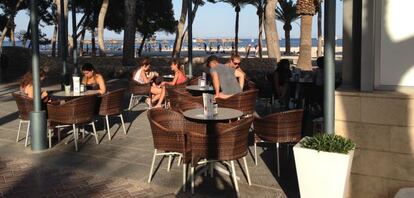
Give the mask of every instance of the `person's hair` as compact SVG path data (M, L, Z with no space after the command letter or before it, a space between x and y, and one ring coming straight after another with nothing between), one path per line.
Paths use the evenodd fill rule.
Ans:
M322 56L320 57L318 57L316 61L317 62L317 66L321 69L324 69L324 57Z
M213 55L212 55L208 57L206 63L208 68L210 64L212 61L217 61L218 63L218 59L217 56Z
M27 86L28 85L34 83L32 82L33 80L33 75L32 71L29 71L25 73L23 77L21 82L20 83L20 87L22 87L22 88ZM40 70L39 75L40 78L42 78L46 76L46 72L44 70Z
M90 63L85 63L84 65L83 63L82 70L83 71L87 71L96 72L96 70L92 64Z
M236 53L233 53L230 58L230 60L234 61L234 59L241 59L240 55Z
M170 60L170 65L173 64L180 65L180 60L177 58L172 58L174 59Z
M140 62L140 66L150 65L151 61L149 57L144 57Z

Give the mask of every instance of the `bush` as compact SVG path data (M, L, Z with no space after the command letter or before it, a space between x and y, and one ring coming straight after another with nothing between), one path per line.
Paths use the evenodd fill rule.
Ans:
M354 143L350 140L335 134L318 134L313 137L308 137L304 139L304 140L300 142L302 147L319 151L332 152L337 153L348 154L348 152L354 149L355 149L355 143Z

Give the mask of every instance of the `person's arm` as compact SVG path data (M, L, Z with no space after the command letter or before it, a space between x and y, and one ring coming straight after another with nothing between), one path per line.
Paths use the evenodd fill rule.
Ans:
M142 69L140 73L141 77L145 83L149 83L150 81L149 77L148 79L144 71Z
M102 75L97 74L97 78L96 80L99 85L99 90L97 91L101 94L107 93L106 92L106 88L105 81Z
M237 78L239 79L239 83L242 90L243 90L244 85L245 81L245 73L240 69L236 69L235 72L236 79Z
M277 73L274 73L273 78L273 83L275 90L276 88L276 93L278 97L281 97L282 93L280 92L282 92L279 85L279 79L278 79L279 77Z
M34 94L33 85L30 85L30 84L26 86L25 90L27 93L27 95L29 98L33 98L34 96Z
M211 75L213 85L215 92L215 97L219 97L220 91L220 84L218 75L216 71L210 73Z
M162 82L161 86L162 85L168 85L172 86L176 85L177 82L180 74L178 73L180 72L175 72L174 77L174 79L170 82Z

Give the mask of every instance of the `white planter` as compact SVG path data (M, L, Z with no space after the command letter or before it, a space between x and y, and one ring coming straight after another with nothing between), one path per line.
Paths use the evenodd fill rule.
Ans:
M345 189L349 179L354 149L347 154L333 153L313 150L304 148L298 143L293 148L300 193L302 198L341 198L345 196Z

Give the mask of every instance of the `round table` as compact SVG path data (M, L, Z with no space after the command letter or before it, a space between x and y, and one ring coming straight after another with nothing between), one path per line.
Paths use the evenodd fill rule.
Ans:
M74 98L88 95L92 95L99 94L98 90L90 90L83 92L79 93L75 93L72 91L68 92L62 91L52 92L50 95L51 97L56 98L64 98L62 99L69 98Z
M186 89L190 91L200 92L205 93L210 92L214 92L214 88L211 86L206 86L202 87L198 85L188 85L190 86L186 86Z
M243 114L243 112L239 110L228 108L220 108L219 106L218 110L218 114L210 117L204 115L204 111L203 108L199 108L188 110L183 113L184 117L196 120L205 121L222 121L235 119L241 117Z

